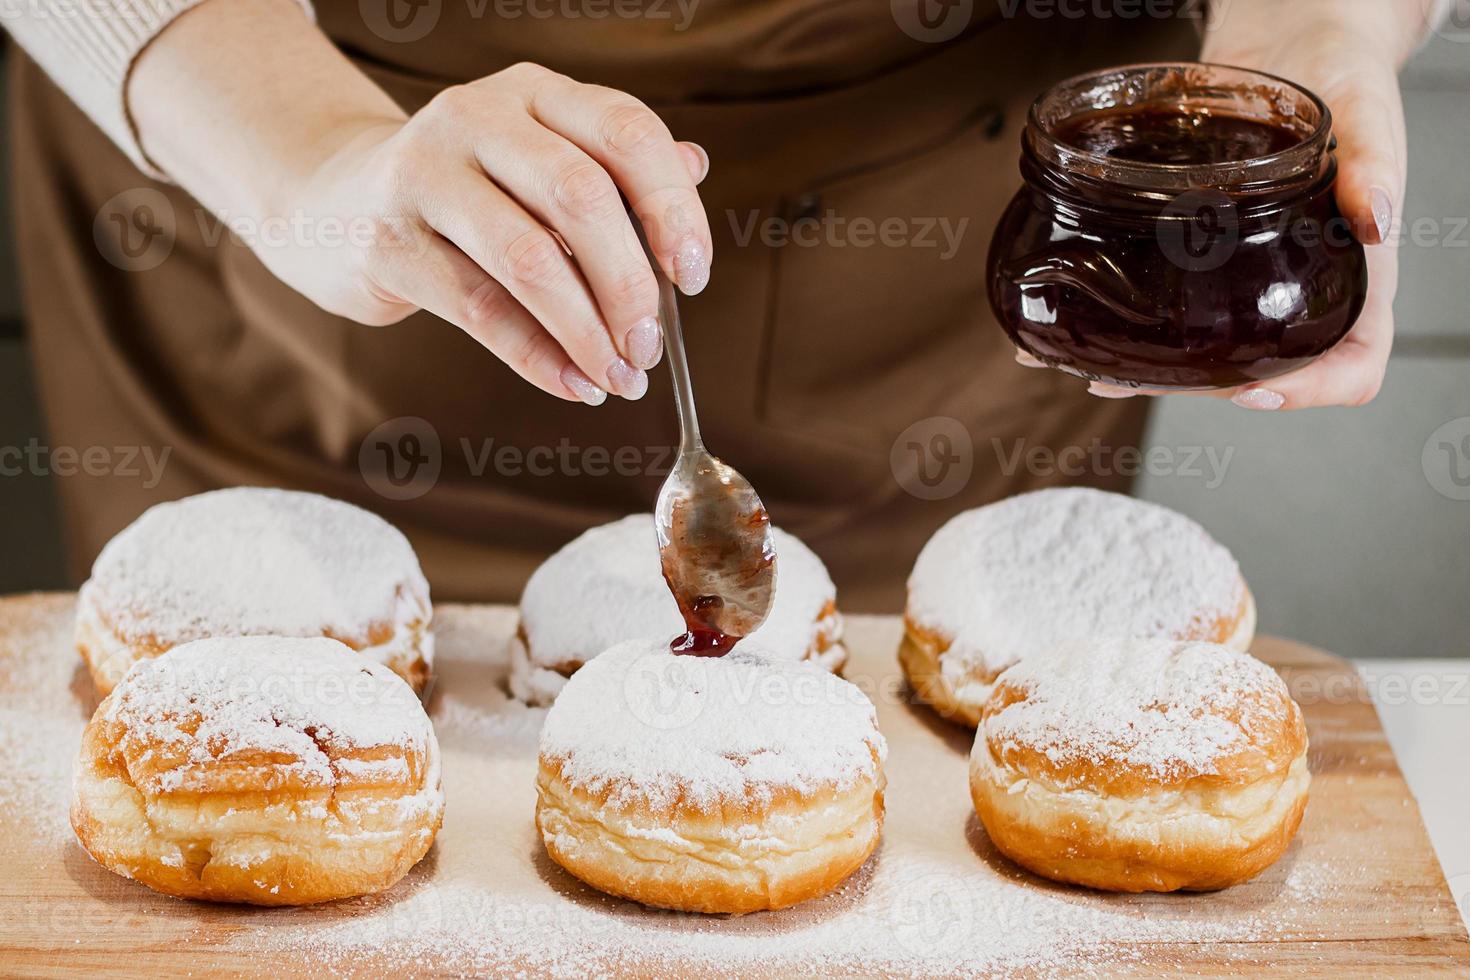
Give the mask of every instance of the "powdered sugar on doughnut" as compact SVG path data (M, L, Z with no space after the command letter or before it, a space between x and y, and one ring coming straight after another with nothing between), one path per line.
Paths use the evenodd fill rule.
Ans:
M138 788L150 793L193 789L210 773L218 773L234 759L268 757L301 786L329 787L341 778L405 780L405 755L428 756L433 735L427 716L410 686L385 666L365 660L340 642L324 638L246 637L195 641L134 665L101 710L103 723L120 726L119 749L125 758L148 761ZM352 761L335 758L350 752L359 754ZM339 760L350 767L338 772Z
M1002 755L1019 748L1040 752L1055 766L1117 763L1169 782L1218 773L1220 761L1272 740L1291 726L1294 710L1282 680L1271 668L1253 657L1214 643L1146 639L1104 641L1038 653L1009 668L996 683L1007 692L1022 691L1026 697L986 714L975 751L985 744Z
M860 778L875 778L887 746L878 731L874 706L857 687L815 665L779 659L748 639L725 657L712 658L672 655L661 640L635 640L618 645L592 660L572 677L548 713L539 739L542 759L557 761L568 784L595 793L608 793L611 805L669 808L677 804L707 811L728 803L759 805L777 791L793 791L803 796L834 787L849 788Z
M428 587L408 540L387 522L350 504L313 494L262 488L235 488L206 493L155 506L115 537L100 553L84 591L79 615L102 618L121 643L154 642L164 647L206 637L255 635L332 636L367 649L370 632L391 630L395 637L409 624L429 619ZM376 659L387 660L394 652L385 648Z
M653 637L667 641L686 629L661 572L653 519L650 514L637 514L587 531L546 560L529 579L520 604L531 664L543 667L575 666L611 646L632 638ZM821 560L799 540L778 528L772 528L777 557L776 597L767 620L750 638L781 659L801 660L816 648L823 631L834 641L840 634L840 622L831 616L819 622L826 607L835 600L835 587Z
M922 550L909 580L907 616L918 625L952 641L940 660L944 671L990 677L1018 660L1070 641L1109 637L1182 637L1216 619L1235 616L1244 600L1244 586L1235 559L1198 524L1171 510L1116 494L1083 488L1060 488L1024 494L960 514L941 527Z

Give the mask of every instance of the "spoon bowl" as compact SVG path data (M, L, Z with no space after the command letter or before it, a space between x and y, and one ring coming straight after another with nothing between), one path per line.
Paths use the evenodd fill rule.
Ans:
M755 631L767 619L774 597L776 571L774 546L768 514L751 484L732 468L700 446L692 452L682 452L660 491L655 510L655 522L663 573L691 631L737 639ZM699 644L698 636L687 636L685 644Z

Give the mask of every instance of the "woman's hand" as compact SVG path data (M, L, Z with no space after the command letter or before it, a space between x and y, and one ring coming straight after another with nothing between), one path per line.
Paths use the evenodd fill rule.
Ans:
M1239 0L1221 6L1211 23L1200 60L1258 69L1290 79L1320 96L1332 112L1339 170L1334 190L1338 207L1365 247L1369 289L1361 316L1344 339L1315 362L1287 375L1225 393L1244 408L1267 409L1366 404L1378 394L1386 370L1394 333L1393 304L1398 276L1396 245L1391 240L1394 216L1401 212L1407 161L1403 107L1397 77L1398 69L1427 27L1418 4L1407 0Z
M1404 118L1397 76L1398 69L1427 28L1426 2L1410 0L1231 0L1213 5L1200 60L1255 69L1288 78L1321 96L1332 112L1339 170L1335 190L1338 207L1366 249L1369 283L1364 309L1348 335L1318 360L1290 374L1234 389L1207 393L1250 409L1265 410L1365 404L1377 395L1386 371L1394 330L1392 305L1399 275L1393 238L1394 216L1401 212L1406 166ZM1102 397L1126 397L1149 392L1094 383L1089 390ZM1021 363L1039 363L1021 353Z
M627 94L575 81L535 65L518 65L472 83L448 89L408 118L292 10L275 9L261 23L258 0L212 0L167 29L141 59L128 94L147 151L172 175L226 220L241 215L292 230L248 243L272 273L328 311L366 324L386 325L423 308L459 326L537 387L563 398L599 405L609 392L636 399L648 389L646 373L661 356L657 283L626 208L639 214L657 261L686 294L701 291L708 278L712 238L696 187L708 166L701 148L675 141L657 115ZM263 31L288 35L259 46L305 76L278 90L256 78L236 89L231 74L246 69L218 57L220 40ZM184 142L168 134L210 124L210 114L231 120L223 145L197 130Z
M709 273L710 233L695 186L705 173L701 151L675 142L657 115L628 95L573 80L527 63L442 93L407 121L367 125L302 182L285 188L272 211L288 215L366 217L365 241L345 249L295 248L262 251L261 257L278 276L329 311L366 324L390 324L421 308L456 324L541 389L598 404L604 389L629 398L641 398L660 352L657 285L624 204L623 196L654 231L649 240L663 268L688 294L702 290Z

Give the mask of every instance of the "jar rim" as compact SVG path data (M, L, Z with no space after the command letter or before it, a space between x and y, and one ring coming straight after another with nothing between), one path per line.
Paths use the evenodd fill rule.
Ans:
M1117 66L1072 76L1044 91L1032 104L1027 116L1026 146L1051 166L1102 182L1152 190L1185 190L1204 187L1239 190L1264 189L1316 175L1331 148L1331 112L1323 100L1306 88L1280 76L1237 66L1204 62L1157 62ZM1248 110L1268 107L1270 121L1303 132L1298 143L1272 153L1243 159L1202 164L1157 163L1113 157L1068 144L1054 134L1057 123L1083 113L1191 96L1203 102L1227 93L1252 96L1242 111L1233 114L1247 118L1262 118L1262 113ZM1088 100L1070 112L1061 111L1080 100Z

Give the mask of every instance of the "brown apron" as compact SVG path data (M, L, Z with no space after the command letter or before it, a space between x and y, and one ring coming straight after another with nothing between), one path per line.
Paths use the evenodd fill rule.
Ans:
M713 162L702 191L715 236L715 268L708 290L682 304L706 443L753 480L777 523L807 540L830 565L848 610L896 610L911 560L934 529L954 512L1040 485L1079 482L1126 490L1128 479L1109 466L1080 474L1034 454L1099 443L1109 451L1137 443L1145 406L1094 399L1059 374L1019 368L985 301L983 264L994 219L1017 185L1018 136L1029 100L1054 79L1101 64L1192 56L1193 21L1004 17L979 2L964 32L940 44L902 0L703 0L684 24L674 0L648 0L649 17L530 16L568 3L513 6L491 0L317 0L321 26L410 111L442 87L527 60L636 94L658 110L678 137L702 143ZM229 484L281 485L329 494L377 511L409 534L439 599L512 600L539 560L586 527L651 505L676 436L666 372L660 366L643 401L579 407L536 392L454 327L422 313L389 328L366 328L326 314L279 282L179 189L149 182L26 60L18 58L11 84L17 209L31 335L53 447L107 447L118 465L128 452L169 453L158 482L144 465L100 467L59 480L73 570L80 578L104 542L151 503Z

